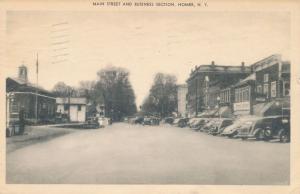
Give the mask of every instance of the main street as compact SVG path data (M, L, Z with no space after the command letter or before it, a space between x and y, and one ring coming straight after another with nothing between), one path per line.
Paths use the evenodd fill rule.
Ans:
M211 136L207 134L193 131L188 128L179 128L166 125L158 126L146 126L117 123L102 129L92 130L81 130L43 142L30 145L7 153L7 183L65 183L122 184L289 184L289 144L284 144L272 142L244 141L237 139Z

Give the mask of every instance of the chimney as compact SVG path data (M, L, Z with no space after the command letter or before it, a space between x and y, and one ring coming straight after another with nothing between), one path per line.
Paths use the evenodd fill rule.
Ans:
M19 68L19 71L18 78L22 81L26 83L27 83L28 79L27 71L27 67L25 65L21 65Z

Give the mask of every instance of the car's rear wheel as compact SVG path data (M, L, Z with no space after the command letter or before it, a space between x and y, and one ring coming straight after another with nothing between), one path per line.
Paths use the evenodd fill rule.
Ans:
M266 128L264 131L264 138L262 138L266 141L270 140L272 135L272 132L270 128Z
M285 143L286 143L290 141L290 139L287 133L286 132L282 132L280 135L280 142Z

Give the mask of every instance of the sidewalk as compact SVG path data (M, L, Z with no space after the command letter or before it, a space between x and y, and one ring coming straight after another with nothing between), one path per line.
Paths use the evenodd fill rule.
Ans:
M70 133L77 131L78 130L67 128L58 128L54 126L56 125L45 125L41 126L26 126L25 129L24 135L18 135L7 138L6 139L6 152L9 153L21 148L35 143L39 143L45 141Z

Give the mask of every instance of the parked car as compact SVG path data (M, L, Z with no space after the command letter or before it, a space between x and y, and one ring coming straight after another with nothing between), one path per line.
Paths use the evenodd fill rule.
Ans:
M197 120L193 122L190 126L192 129L197 130L201 129L203 126L209 122L209 119L207 118L198 118Z
M261 118L251 121L246 122L239 128L237 137L241 137L243 139L251 138L255 138L258 140L264 140L277 139L277 138L282 142L289 142L290 140L290 117L288 116L268 116L270 117L265 117Z
M175 118L172 124L175 126L177 126L179 122L181 119L182 118Z
M164 117L164 122L170 124L172 124L174 122L174 118L172 117L166 117L165 119Z
M145 117L138 116L140 117L136 117L134 120L134 124L143 124L144 118Z
M235 120L232 125L229 126L225 128L221 134L221 135L226 136L230 138L231 138L235 137L238 133L239 128L243 125L244 122L246 122L260 118L256 116L244 116L246 117L242 117Z
M194 118L190 118L188 122L188 125L191 129L192 127L192 125L200 119L202 118L192 117Z
M177 126L181 128L186 127L188 123L189 119L190 118L181 118L179 121Z
M209 132L210 128L213 127L214 123L216 120L216 118L209 118L207 122L200 128L199 129L200 131L205 132Z
M218 118L220 119L215 119L215 120L212 124L210 130L209 128L209 133L213 135L216 135L222 133L225 128L233 124L233 119L227 118Z

